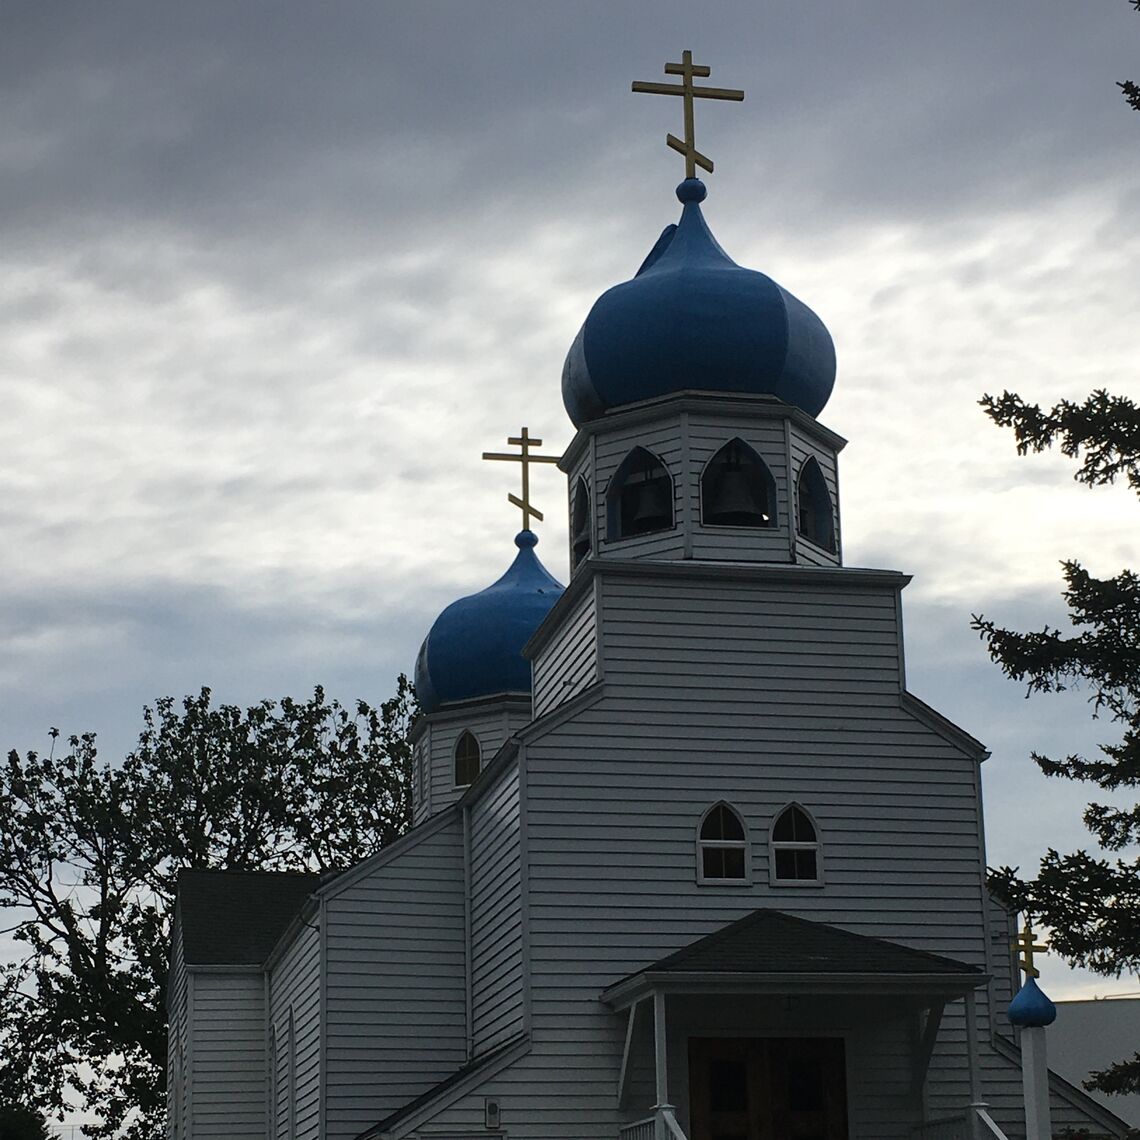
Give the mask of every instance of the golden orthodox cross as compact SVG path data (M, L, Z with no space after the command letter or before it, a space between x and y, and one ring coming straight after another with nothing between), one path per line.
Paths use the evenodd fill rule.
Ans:
M738 90L695 86L693 82L694 77L707 78L712 74L708 66L693 64L691 50L683 50L681 63L667 62L664 68L665 74L682 76L680 85L634 81L632 85L632 92L682 96L684 108L684 127L685 137L683 141L670 134L666 136L667 145L684 156L686 164L686 178L695 178L697 165L711 174L714 168L713 161L696 150L694 120L694 98L706 98L722 100L740 101L744 100L744 91Z
M1015 939L1012 944L1019 954L1019 967L1025 974L1027 978L1038 978L1041 972L1034 964L1034 951L1047 951L1047 944L1037 944L1033 941L1035 937L1030 921L1027 920L1025 927Z
M532 446L541 447L543 440L529 437L527 427L523 426L519 437L509 437L507 441L509 446L516 446L520 448L520 454L483 452L482 459L487 460L512 461L521 463L522 471L522 495L521 499L513 494L508 494L508 501L522 510L523 519L522 530L529 530L529 520L531 517L543 522L544 514L530 504L529 467L530 463L558 463L560 457L532 454L530 450Z

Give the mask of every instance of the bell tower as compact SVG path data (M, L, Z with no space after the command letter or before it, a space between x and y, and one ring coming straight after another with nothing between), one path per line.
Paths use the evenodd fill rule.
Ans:
M569 478L572 568L592 557L722 560L835 566L841 563L837 456L846 441L816 421L835 383L835 353L829 333L814 312L765 275L736 265L716 242L701 213L704 184L691 177L676 189L683 208L680 224L668 226L634 278L609 290L596 302L570 350L563 371L563 399L578 431L560 464Z

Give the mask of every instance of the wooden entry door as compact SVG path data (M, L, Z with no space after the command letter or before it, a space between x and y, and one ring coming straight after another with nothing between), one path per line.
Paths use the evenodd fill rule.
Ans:
M847 1140L846 1095L844 1044L840 1038L690 1038L689 1046L691 1140Z

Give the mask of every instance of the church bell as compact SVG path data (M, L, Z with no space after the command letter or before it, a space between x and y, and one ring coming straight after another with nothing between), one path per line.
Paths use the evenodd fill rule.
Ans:
M632 488L632 508L627 516L631 521L630 532L634 534L668 528L672 522L672 512L661 480L651 479Z
M704 522L712 525L762 527L768 525L769 519L765 502L757 496L754 480L750 480L746 472L739 466L725 467L716 480Z

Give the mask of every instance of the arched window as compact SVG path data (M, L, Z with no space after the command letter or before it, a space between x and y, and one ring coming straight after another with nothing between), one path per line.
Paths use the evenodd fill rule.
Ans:
M576 566L589 555L592 545L592 524L589 493L585 480L580 477L576 483L572 507L572 566Z
M614 540L671 528L673 524L673 482L662 461L644 448L636 447L628 454L612 477L607 494L607 538Z
M774 479L760 456L740 438L734 438L722 447L705 466L701 479L702 524L707 525L758 528L776 526L776 492Z
M745 827L739 815L727 803L719 802L706 811L698 826L698 856L697 879L699 883L708 884L724 883L739 884L749 882L750 870Z
M778 814L772 826L770 842L770 858L771 882L775 885L795 885L822 884L822 854L817 827L806 811L797 804L790 804Z
M480 773L480 748L476 737L469 731L464 731L459 738L456 745L454 754L455 764L455 783L457 787L467 786L473 783Z
M797 529L799 534L829 552L835 552L834 523L830 496L823 475L815 458L809 458L802 466L797 483Z

